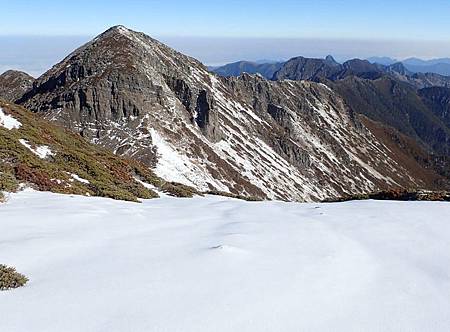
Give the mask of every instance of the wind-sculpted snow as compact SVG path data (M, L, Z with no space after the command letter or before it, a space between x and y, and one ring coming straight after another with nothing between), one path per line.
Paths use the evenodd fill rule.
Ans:
M263 198L312 201L348 193L359 193L382 189L422 186L422 180L415 178L403 167L395 161L395 156L370 133L339 97L323 84L291 81L271 82L257 75L226 79L217 77L198 61L182 54L143 34L119 26L109 30L76 51L37 80L34 89L23 98L22 102L32 110L44 113L49 120L56 121L120 155L125 155L147 163L164 179L192 185L201 190L213 189Z
M93 198L26 191L11 195L6 203L0 205L0 262L15 267L31 280L24 288L0 293L0 331L16 332L31 331L61 332L84 331L183 331L187 332L220 331L422 331L447 332L450 325L450 243L449 202L420 202L364 201L329 204L306 204L275 202L247 202L219 197L185 199L165 198L150 200L140 204Z

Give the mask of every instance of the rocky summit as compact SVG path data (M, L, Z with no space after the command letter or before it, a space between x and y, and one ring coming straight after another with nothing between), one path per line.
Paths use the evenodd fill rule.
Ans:
M258 75L245 75L235 78L222 78L212 73L198 61L180 53L141 33L117 25L75 51L35 81L33 87L18 102L47 119L58 123L85 137L89 141L107 148L116 154L134 158L146 164L165 180L176 181L203 190L215 190L268 199L311 201L384 189L430 187L438 176L427 173L415 159L396 152L383 138L386 131L353 112L342 98L326 85L320 83L288 80L270 81ZM364 63L352 66L363 72L367 70ZM331 72L340 66L328 59Z
M4 99L4 100L13 102L20 98L20 97L32 87L34 81L33 77L23 72L14 70L9 70L0 75L0 98Z

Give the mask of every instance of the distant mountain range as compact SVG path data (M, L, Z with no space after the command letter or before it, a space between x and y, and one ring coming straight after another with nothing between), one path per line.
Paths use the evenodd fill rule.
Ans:
M424 60L416 58L411 58L400 61L389 57L372 57L367 59L370 63L388 66L398 63L402 63L409 72L414 73L433 73L445 76L450 76L450 58L443 58L428 60ZM266 63L259 61L255 62L247 61L239 61L234 63L213 67L210 69L218 74L226 77L239 75L238 73L246 72L251 74L258 73L270 79L274 73L274 69L282 64L283 62L276 62L267 61Z
M245 61L238 61L240 62L231 63L220 67L212 68L212 71L222 76L226 77L235 76L239 76L240 74L245 72L249 74L260 74L265 77L273 77L274 73L280 69L283 64L282 62L274 63L270 62L266 63L253 62Z
M237 62L212 69L216 74L226 77L238 76L244 73L255 74L259 74L270 80L288 79L295 80L307 80L316 81L322 79L338 80L350 76L357 76L361 78L375 79L387 75L408 83L418 88L422 88L435 86L450 87L450 76L442 75L430 72L416 72L409 70L407 66L401 62L388 61L388 58L377 58L382 62L391 64L387 65L360 59L352 59L340 64L330 55L324 59L316 58L308 58L300 56L281 63L274 63L260 64L244 61Z
M400 61L392 58L386 57L373 57L368 59L371 63L376 63L384 65L391 65L395 63L400 62L411 72L416 73L434 73L446 76L450 76L450 58L443 58L427 60L423 60L418 58L410 58Z

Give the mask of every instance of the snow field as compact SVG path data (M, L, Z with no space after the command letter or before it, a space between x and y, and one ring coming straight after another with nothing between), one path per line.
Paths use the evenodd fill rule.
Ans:
M145 201L141 204L114 201L109 199L41 193L28 190L11 196L8 202L0 206L0 262L13 266L30 278L29 284L19 289L0 293L0 331L306 331L448 331L450 321L450 204L437 202L387 202L365 201L330 204L304 204L275 202L247 202L221 197L178 199L167 197Z

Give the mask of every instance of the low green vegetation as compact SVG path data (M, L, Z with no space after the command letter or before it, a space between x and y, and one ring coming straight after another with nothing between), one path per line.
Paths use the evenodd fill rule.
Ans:
M262 201L262 199L257 197L240 195L221 191L213 190L212 190L205 192L206 193L204 194L221 196L228 197L242 200L249 201Z
M350 195L334 198L324 200L323 202L342 202L354 200L366 200L370 199L377 200L385 200L408 201L450 201L450 192L442 191L431 191L409 190L393 190L389 191L383 191L371 193L363 194Z
M18 181L16 179L13 174L13 169L9 167L8 168L6 164L0 164L0 191L14 192L18 189L19 185Z
M29 280L28 279L28 278L21 274L16 271L15 268L0 264L0 291L2 291L16 288L24 286Z
M192 197L195 195L202 195L201 193L196 190L196 189L189 186L183 185L173 182L166 182L161 186L162 190L172 196L177 197Z

